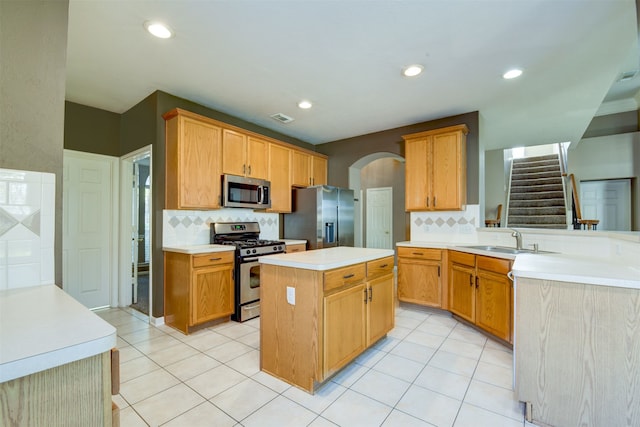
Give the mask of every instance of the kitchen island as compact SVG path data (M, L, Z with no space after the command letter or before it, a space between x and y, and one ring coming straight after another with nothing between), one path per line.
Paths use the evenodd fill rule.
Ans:
M331 248L261 257L261 315L260 320L261 342L261 370L311 393L320 385L394 328L394 282L393 278L394 254L392 250L343 247Z
M45 285L0 291L0 409L0 425L42 426L61 425L112 426L112 381L111 350L116 344L116 329L83 306L55 285Z

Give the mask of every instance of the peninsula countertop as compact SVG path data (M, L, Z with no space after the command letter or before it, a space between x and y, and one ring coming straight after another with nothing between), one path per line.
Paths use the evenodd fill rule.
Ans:
M197 245L171 246L163 246L163 251L170 252L174 252L188 254L200 254L220 252L230 251L234 251L235 247L230 245L208 244L201 244Z
M117 338L116 329L55 285L45 285L0 291L0 382L8 381L109 351L116 346Z
M280 266L320 271L329 270L378 259L390 256L394 256L394 251L389 249L356 248L354 247L335 247L333 248L319 249L287 254L281 254L265 256L259 258L259 263Z

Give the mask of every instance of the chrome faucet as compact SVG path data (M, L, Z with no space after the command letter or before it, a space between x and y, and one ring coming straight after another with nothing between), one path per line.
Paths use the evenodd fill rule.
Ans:
M521 250L522 248L522 236L520 232L514 229L512 229L513 232L511 236L516 238L516 248L517 250Z

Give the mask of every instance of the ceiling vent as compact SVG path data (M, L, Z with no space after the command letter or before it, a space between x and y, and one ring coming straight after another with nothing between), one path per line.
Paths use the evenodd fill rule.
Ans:
M617 81L620 82L628 81L632 79L638 74L639 70L630 70L632 71L628 71L621 73Z
M284 124L286 124L291 122L294 120L293 118L281 113L277 113L270 116L270 117Z

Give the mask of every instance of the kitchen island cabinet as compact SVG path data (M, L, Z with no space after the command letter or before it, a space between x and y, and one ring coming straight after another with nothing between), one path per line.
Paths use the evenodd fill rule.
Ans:
M261 257L261 369L312 394L320 385L391 330L394 326L393 251L389 250L340 247Z
M210 321L221 319L228 319L234 312L234 280L233 276L234 262L234 248L228 246L214 245L197 245L192 247L174 248L163 248L165 252L164 316L166 324L186 334L190 333L192 328Z
M407 302L437 308L444 308L442 286L442 270L441 265L444 251L439 249L398 247L398 297L399 301Z
M119 383L117 375L112 379L111 350L116 344L116 329L54 285L47 285L0 291L0 426L58 426L69 425L109 427L118 423L117 410L112 418L112 385L117 390Z

